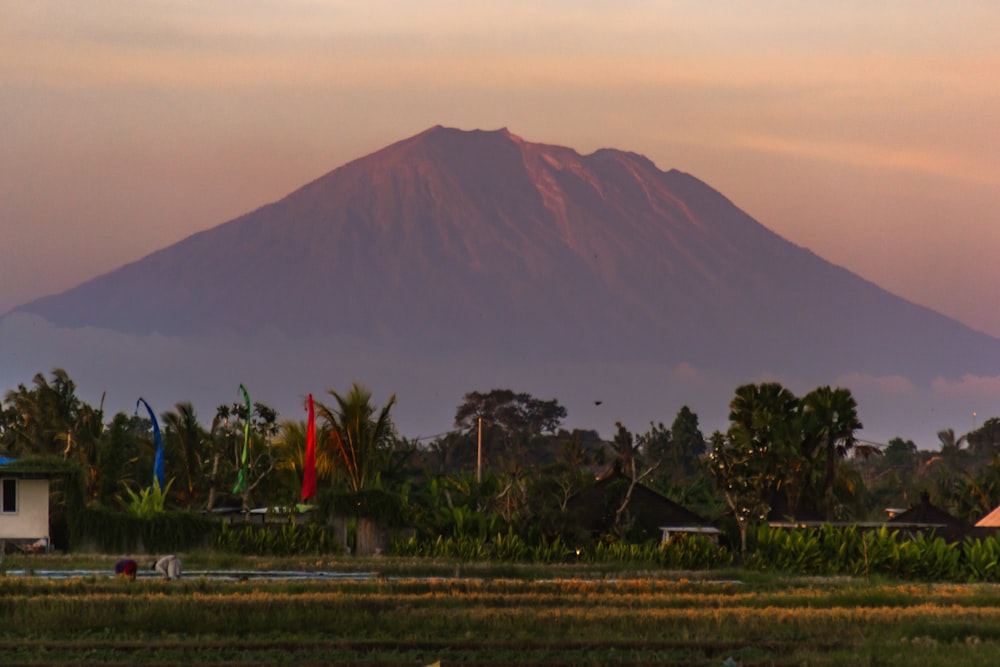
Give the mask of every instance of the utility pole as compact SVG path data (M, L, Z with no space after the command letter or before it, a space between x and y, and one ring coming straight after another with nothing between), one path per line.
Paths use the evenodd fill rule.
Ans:
M478 430L477 453L477 483L481 483L482 446L482 419L481 415L478 419Z

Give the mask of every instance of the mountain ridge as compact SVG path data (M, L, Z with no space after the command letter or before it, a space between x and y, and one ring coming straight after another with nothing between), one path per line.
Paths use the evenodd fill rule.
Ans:
M528 142L506 129L465 131L437 126L335 168L280 199L64 291L14 308L10 313L32 313L64 328L92 327L140 335L191 336L224 329L246 335L271 327L289 336L344 335L422 355L485 351L500 358L554 358L559 360L681 363L748 374L808 369L817 378L852 369L877 374L904 374L924 380L980 371L1000 372L1000 341L899 297L775 234L709 185L677 169L663 171L641 154L604 148L584 156L567 147Z

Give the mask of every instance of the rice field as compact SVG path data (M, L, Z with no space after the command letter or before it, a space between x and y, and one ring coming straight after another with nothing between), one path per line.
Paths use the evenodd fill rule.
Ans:
M351 665L420 667L438 662L442 665L947 665L1000 665L1000 588L992 584L902 584L846 578L814 579L775 576L705 579L662 572L647 576L596 578L588 571L579 577L562 567L552 577L406 576L214 579L196 575L172 582L147 577L131 582L102 574L49 578L9 572L0 579L0 665Z

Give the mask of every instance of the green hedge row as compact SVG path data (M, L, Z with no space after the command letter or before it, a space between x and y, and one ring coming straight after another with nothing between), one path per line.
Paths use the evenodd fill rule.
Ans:
M133 515L102 508L87 508L74 513L69 523L70 540L71 548L76 549L89 545L104 553L133 553L137 552L154 553L185 551L202 548L210 544L220 524L207 518L187 512L166 512L150 518L139 518Z
M213 545L217 550L244 555L280 556L325 555L341 553L344 549L331 527L314 524L287 524L267 526L256 526L248 525L234 526L223 524L217 534Z
M231 553L277 556L287 556L340 553L344 549L332 528L314 523L257 525L243 524L235 526L190 513L180 512L166 512L147 519L142 519L130 514L97 508L88 508L75 514L70 527L73 549L92 547L101 553L151 553L178 552L209 548Z
M1000 581L1000 540L993 536L982 539L967 539L961 542L949 542L928 532L912 538L903 538L899 532L883 527L876 530L863 530L856 527L832 527L786 530L762 526L750 537L750 553L745 563L750 568L800 574L832 575L843 574L858 576L876 574L897 578L933 581Z
M514 533L498 534L486 541L466 535L454 537L438 537L433 540L420 540L414 537L392 542L389 553L400 556L446 558L468 561L488 561L522 563L556 563L560 562L617 563L676 569L707 569L732 564L732 553L703 536L682 536L665 546L650 543L636 544L621 542L602 542L590 549L572 549L558 537L552 540L542 538L536 542L529 542Z
M811 575L887 576L902 579L934 581L1000 581L1000 541L996 537L950 542L927 533L906 539L885 527L875 530L829 526L789 530L762 526L750 533L749 552L742 564L749 569ZM208 547L231 553L282 556L337 554L344 550L332 527L321 524L243 525L233 526L191 513L169 512L147 519L95 507L75 513L69 528L73 546L90 545L103 553L156 553L194 550ZM602 542L588 549L572 549L560 538L529 541L510 531L485 540L466 535L423 540L412 538L391 542L390 553L401 556L445 558L469 561L544 563L570 562L630 564L671 569L704 570L733 565L735 554L700 535L681 536L667 545Z
M789 530L762 526L751 533L748 554L742 565L748 569L810 575L888 576L899 580L1000 582L1000 540L994 537L952 543L928 533L909 538L885 527L875 530L830 526ZM736 559L732 551L698 535L680 536L668 545L603 542L591 548L572 550L559 539L531 543L509 532L484 540L469 536L439 537L433 540L406 539L392 542L390 553L401 556L447 558L468 561L544 563L560 562L615 563L683 570L703 570L732 566Z

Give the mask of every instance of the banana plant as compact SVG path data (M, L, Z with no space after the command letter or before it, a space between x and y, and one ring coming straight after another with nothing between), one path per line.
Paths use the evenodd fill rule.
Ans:
M165 500L174 481L173 477L166 483L165 488L161 489L158 480L154 479L153 486L135 492L125 484L124 489L129 499L125 500L120 496L116 497L125 507L127 512L139 518L148 519L164 512Z

